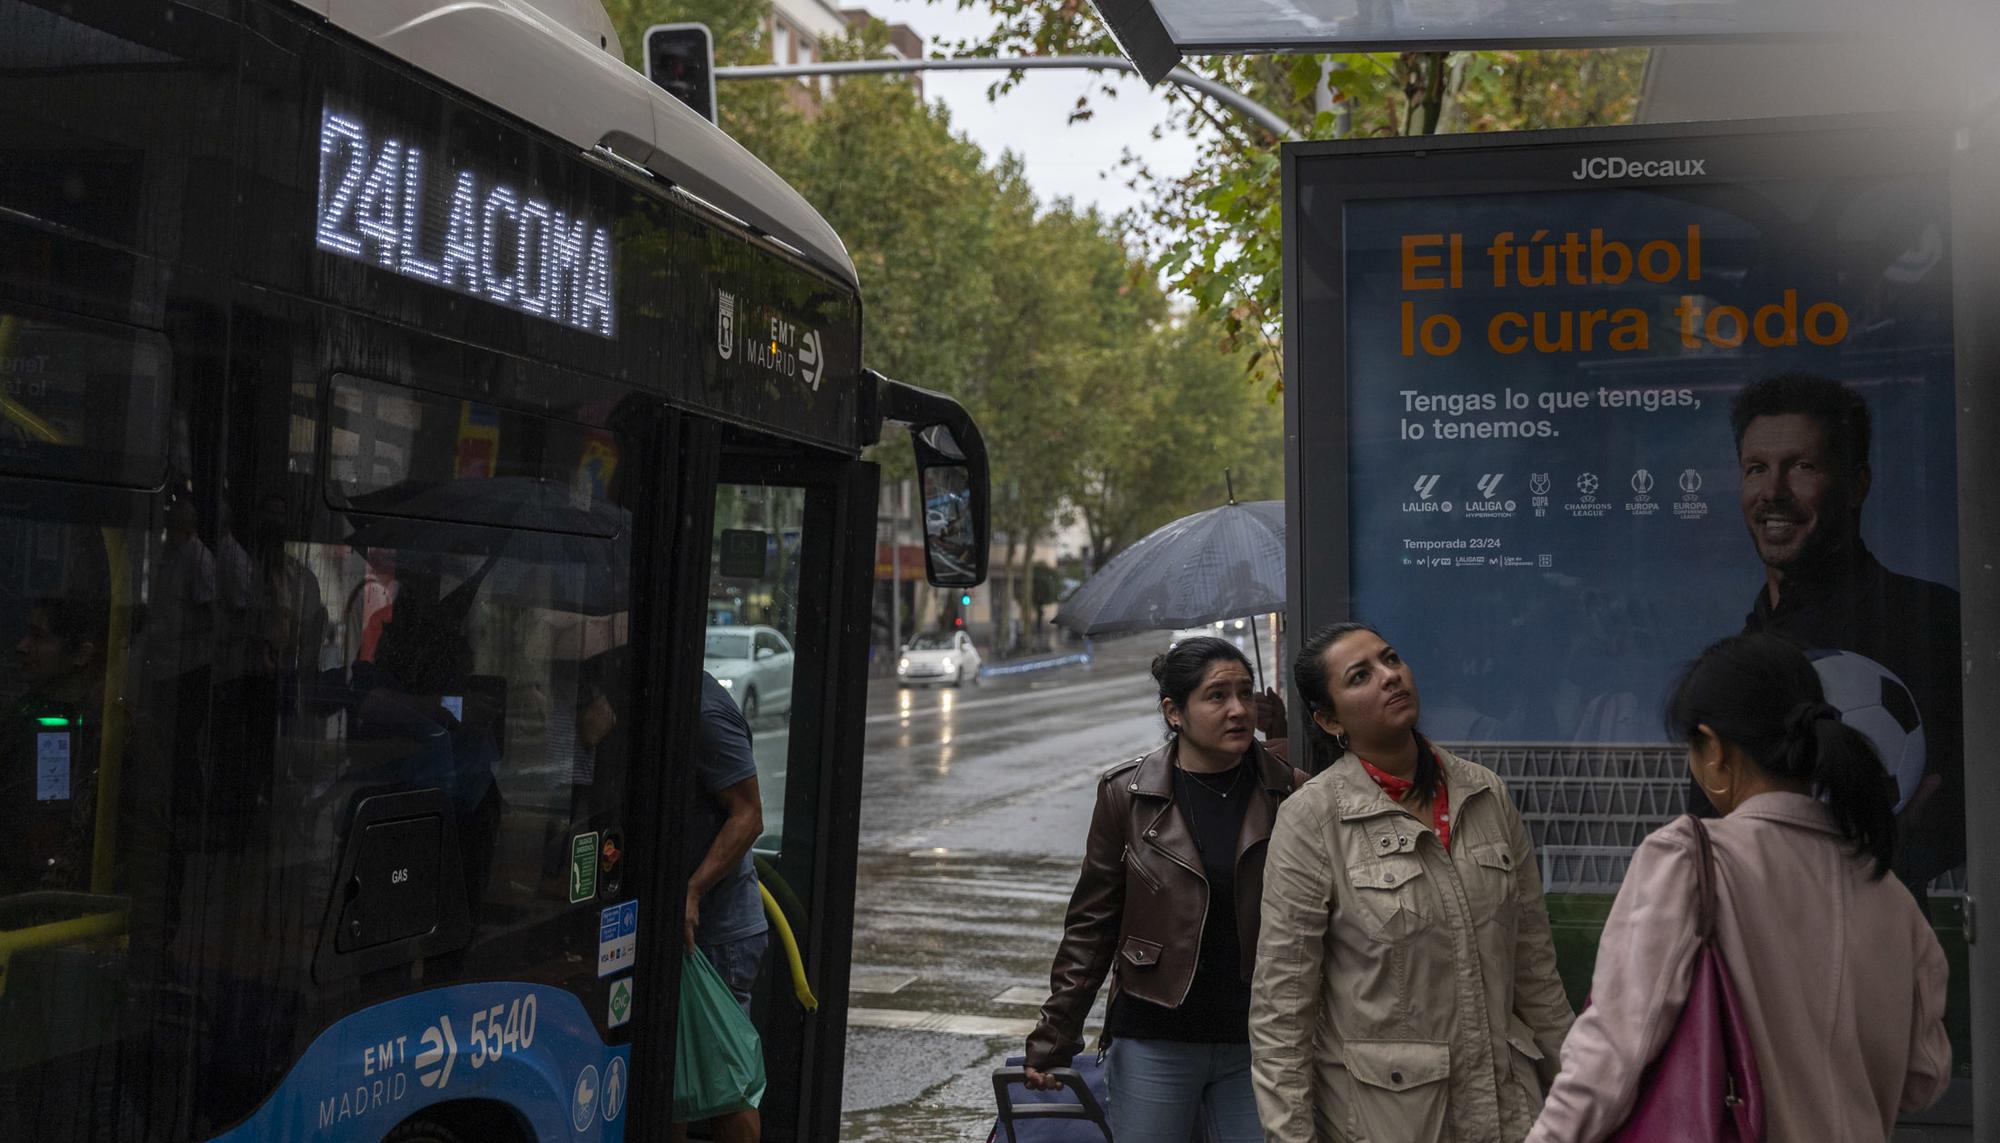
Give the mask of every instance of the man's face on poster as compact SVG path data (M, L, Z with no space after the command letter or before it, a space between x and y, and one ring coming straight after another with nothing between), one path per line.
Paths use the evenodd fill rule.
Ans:
M1771 568L1787 572L1843 548L1854 533L1857 511L1866 492L1867 470L1849 471L1844 461L1831 449L1826 429L1819 419L1801 412L1756 417L1746 428L1739 448L1740 500L1743 515L1762 562Z

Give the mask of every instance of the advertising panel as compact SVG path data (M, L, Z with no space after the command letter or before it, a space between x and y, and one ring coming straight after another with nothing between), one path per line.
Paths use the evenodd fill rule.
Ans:
M1626 785L1564 814L1544 805L1537 840L1573 853L1628 846L1681 808L1686 771L1662 724L1661 707L1679 669L1712 640L1744 630L1774 630L1810 649L1834 704L1876 741L1899 796L1898 874L1920 888L1964 863L1958 516L1947 135L1920 124L1790 124L1309 145L1288 153L1288 321L1295 623L1307 629L1350 615L1378 626L1419 672L1425 729L1440 741L1561 753L1579 778L1646 779L1643 798ZM1630 828L1583 830L1576 820L1594 817ZM1610 772L1637 751L1652 768Z

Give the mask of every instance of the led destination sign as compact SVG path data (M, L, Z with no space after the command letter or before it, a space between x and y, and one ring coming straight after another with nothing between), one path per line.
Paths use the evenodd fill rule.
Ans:
M547 200L527 196L446 156L435 156L390 133L371 129L360 117L327 108L321 118L317 247L533 316L606 337L614 336L614 275L610 229L587 217L566 213Z

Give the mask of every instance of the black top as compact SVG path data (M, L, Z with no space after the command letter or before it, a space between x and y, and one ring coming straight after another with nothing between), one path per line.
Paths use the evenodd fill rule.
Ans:
M1247 759L1230 770L1214 774L1190 774L1176 767L1174 774L1175 806L1187 823L1199 849L1209 893L1196 970L1184 1001L1179 1008L1169 1008L1120 993L1108 1011L1106 1029L1113 1038L1150 1039L1197 1043L1246 1043L1251 984L1241 978L1241 943L1236 914L1235 869L1238 845L1248 804L1259 777Z
M1809 650L1845 650L1876 660L1903 681L1917 704L1926 737L1926 771L1942 781L1917 822L1905 822L1899 832L1896 873L1918 886L1965 861L1959 593L1943 585L1890 572L1858 541L1848 551L1813 569L1796 569L1786 575L1776 607L1761 584L1745 620L1744 631L1778 634ZM1707 817L1713 812L1698 786L1690 786L1690 807Z

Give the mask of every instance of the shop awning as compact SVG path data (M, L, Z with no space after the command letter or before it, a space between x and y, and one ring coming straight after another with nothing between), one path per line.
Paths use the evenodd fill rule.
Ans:
M1733 43L1749 41L1799 41L1908 36L1914 29L1950 27L1952 13L1976 0L1628 0L1092 0L1121 47L1150 83L1157 83L1185 56L1217 54L1637 46L1677 43Z

